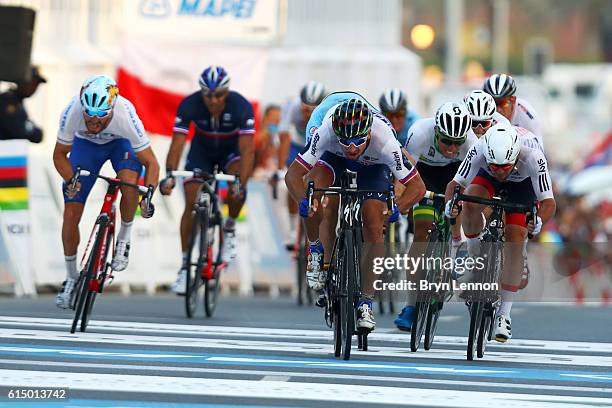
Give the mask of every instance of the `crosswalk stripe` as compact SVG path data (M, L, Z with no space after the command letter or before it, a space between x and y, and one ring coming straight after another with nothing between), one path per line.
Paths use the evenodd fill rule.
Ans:
M166 346L192 348L247 350L288 352L319 356L327 355L332 352L332 341L312 343L253 340L218 339L151 335L113 334L90 333L78 336L68 336L64 333L56 331L15 329L0 329L0 338L15 340L20 339L88 343L110 343L114 345L135 345ZM558 365L612 367L612 356L606 356L533 353L519 353L495 349L488 352L486 356L486 362L511 363L549 364ZM401 347L382 346L373 341L368 352L355 351L355 355L370 355L376 357L396 357L404 360L409 359L439 359L458 360L462 361L466 359L465 346L463 349L433 348L426 352L411 353L408 344L410 336L403 336L405 346ZM434 347L440 346L434 342ZM467 342L464 337L463 344Z
M73 390L90 390L114 392L136 392L211 396L242 397L249 400L257 398L284 399L303 401L324 401L335 402L358 401L362 403L404 405L408 406L413 405L469 407L489 405L496 406L506 406L519 405L523 407L555 407L561 404L565 407L602 406L611 403L608 398L524 394L514 393L412 388L402 388L383 386L295 382L262 381L161 376L142 376L138 375L31 371L32 370L1 370L0 375L0 386L39 387L67 387Z
M332 334L332 330L317 330L219 326L209 326L132 322L106 321L92 320L88 326L88 331L105 330L159 334L166 333L177 335L192 335L247 337L269 337L292 340L296 339L321 340L330 341ZM532 350L572 352L612 353L612 343L536 340L512 339L510 343L499 345L493 343L486 347L499 348L503 350ZM1 316L0 321L0 326L28 326L60 328L67 331L72 319L12 317ZM381 331L376 331L368 338L372 341L404 342L409 341L409 335L401 333L393 333ZM465 337L455 336L436 336L435 345L465 347ZM87 337L90 333L74 335Z

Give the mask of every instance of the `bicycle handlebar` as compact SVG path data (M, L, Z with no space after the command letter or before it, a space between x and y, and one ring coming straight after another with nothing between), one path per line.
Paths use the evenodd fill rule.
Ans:
M210 180L214 179L218 181L223 181L234 182L239 178L235 175L226 174L222 173L212 174L202 171L198 169L194 169L193 171L187 171L177 170L169 171L167 174L168 177L181 177L186 178L190 177L203 179L206 180Z
M91 176L96 177L102 179L106 181L110 184L130 187L135 188L143 195L147 196L150 192L152 198L152 193L153 187L148 185L148 187L127 182L122 181L119 179L105 176L98 174L94 174L87 170L83 170L77 167L77 171L71 180L71 184L73 181L75 186L77 181L78 182L81 176Z
M363 190L351 187L347 188L333 186L325 188L314 188L314 181L309 181L306 192L306 196L308 199L309 206L312 206L312 199L315 192L322 192L326 195L361 194L366 194L370 193L375 194L383 194L387 196L387 204L388 210L393 210L395 203L394 185L390 183L388 191L370 190Z

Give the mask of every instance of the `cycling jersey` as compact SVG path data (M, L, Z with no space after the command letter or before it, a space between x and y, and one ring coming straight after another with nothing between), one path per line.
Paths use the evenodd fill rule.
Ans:
M492 122L493 120L492 126L496 125L501 123L505 125L511 125L510 121L504 116L498 112L496 111L495 111L492 116Z
M341 91L339 92L334 92L328 95L314 110L306 126L305 137L307 145L310 141L312 136L321 125L326 117L328 117L328 111L337 105L348 100L356 98L365 102L370 110L375 111L378 110L362 96L356 92L350 91Z
M174 132L187 134L191 122L195 123L195 132L186 161L186 170L192 170L196 168L209 172L213 170L215 164L219 164L225 171L230 162L239 159L239 139L241 135L251 135L255 134L254 123L254 115L252 106L243 96L236 92L230 91L226 99L224 110L218 117L212 116L205 104L200 91L197 91L183 99L178 108L174 128Z
M511 122L512 125L521 127L526 129L535 135L542 149L544 148L540 120L534 109L526 100L516 97L516 104Z
M392 172L396 179L405 184L419 173L416 169L402 153L401 147L395 137L395 132L387 119L377 111L373 111L373 120L369 144L361 156L356 160L346 160L365 166L384 165ZM321 125L315 131L312 139L297 157L296 160L309 170L313 168L326 152L330 153L341 158L346 158L344 151L333 130L330 118L333 113L332 106Z
M207 149L213 149L237 146L240 135L248 134L253 135L255 131L254 126L254 115L252 106L243 96L236 92L230 91L226 99L225 108L218 118L211 115L203 100L201 92L197 91L183 99L178 108L173 131L179 133L188 133L190 123L193 122L195 126L195 134L191 144L198 144Z
M520 135L522 142L521 149L516 166L508 178L502 183L519 183L529 178L536 197L540 201L553 197L552 185L545 156L541 150L537 148L531 148L525 144L525 139L533 139L535 136L523 129ZM458 170L453 180L464 187L467 187L481 171L491 177L486 178L494 178L494 174L489 170L484 154L484 138L481 138L469 151Z
M284 104L281 110L281 121L279 127L279 132L288 132L291 136L291 143L303 146L306 144L305 133L307 122L304 118L301 107L302 105L301 99L298 97Z
M420 119L420 116L415 112L409 109L405 117L405 121L404 125L401 130L397 134L397 138L401 146L405 146L408 136L409 130L416 121Z
M449 158L441 154L436 146L434 129L435 125L435 118L425 118L419 120L410 128L405 147L409 154L418 162L422 162L430 166L445 166L454 162L460 162L465 158L467 153L470 148L478 139L474 132L470 129L467 134L467 139L460 149L457 157L453 158Z
M146 134L142 123L130 101L119 95L113 109L113 115L108 125L104 130L97 134L92 134L88 133L83 116L83 110L78 96L74 96L60 116L60 123L57 138L58 143L66 145L73 145L75 138L83 139L98 145L102 145L118 139L127 139L129 142L134 152L139 152L150 146L150 140Z

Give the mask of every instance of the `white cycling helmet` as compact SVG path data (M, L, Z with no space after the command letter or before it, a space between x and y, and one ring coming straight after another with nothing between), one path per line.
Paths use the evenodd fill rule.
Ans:
M379 105L383 113L394 113L408 110L407 109L407 98L405 94L401 89L397 88L391 88L384 91L379 100Z
M473 121L480 121L491 120L496 110L496 106L495 101L491 95L481 90L474 90L464 97L464 102L468 110Z
M300 98L303 104L313 106L319 105L326 95L326 92L323 84L319 82L315 81L311 81L302 87L300 94Z
M518 134L514 127L502 124L497 124L489 129L484 136L484 153L487 163L499 165L514 164L519 156L520 150L520 143Z
M435 116L435 123L438 130L443 135L448 138L461 140L467 138L467 133L472 126L470 114L465 105L457 103L447 102L440 106Z

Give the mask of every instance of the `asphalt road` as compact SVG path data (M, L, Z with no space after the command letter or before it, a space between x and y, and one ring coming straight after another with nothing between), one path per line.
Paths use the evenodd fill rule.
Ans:
M433 349L412 353L409 348L410 335L394 328L391 315L377 313L377 330L369 336L369 351L354 351L349 362L333 358L332 331L325 326L321 309L297 306L292 298L222 298L214 317L208 320L201 309L193 320L185 318L182 298L168 295L127 297L106 293L98 299L87 333L69 334L72 312L55 309L51 296L28 299L0 298L0 405L41 406L41 399L8 399L9 390L19 387L68 387L69 400L46 400L44 406L166 406L170 403L180 406L328 406L403 405L426 406L612 406L612 343L606 343L612 333L612 315L609 308L552 304L516 304L512 311L514 339L505 344L490 343L483 360L466 362L467 308L461 304L445 305Z

